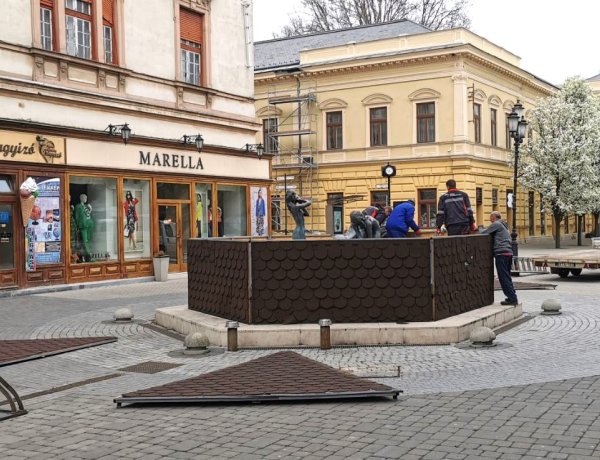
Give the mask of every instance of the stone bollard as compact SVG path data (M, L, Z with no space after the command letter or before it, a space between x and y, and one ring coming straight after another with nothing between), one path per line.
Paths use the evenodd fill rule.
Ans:
M184 344L184 349L183 353L187 355L191 355L202 354L208 352L207 348L209 344L208 338L204 334L200 332L194 332L189 334L185 337Z
M560 315L561 304L559 300L555 299L548 299L544 300L541 307L543 311L542 311L541 315Z
M494 346L493 342L496 337L495 333L488 327L481 326L475 328L471 331L470 336L471 346L478 347L487 347Z
M329 319L319 319L320 333L320 349L325 350L331 348L331 334L330 327L333 322Z
M134 316L130 308L120 308L115 311L113 315L115 321L120 322L130 322L133 318Z
M238 351L238 334L239 322L235 321L227 321L226 325L227 329L227 350L233 352Z

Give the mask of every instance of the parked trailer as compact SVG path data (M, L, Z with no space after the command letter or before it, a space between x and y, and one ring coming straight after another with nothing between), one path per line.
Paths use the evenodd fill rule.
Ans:
M550 273L559 275L562 278L567 278L570 274L574 276L579 276L583 269L600 269L600 250L592 249L593 250L573 251L565 252L560 254L548 255L543 255L533 256L532 259L536 266L542 267L546 267L550 269Z

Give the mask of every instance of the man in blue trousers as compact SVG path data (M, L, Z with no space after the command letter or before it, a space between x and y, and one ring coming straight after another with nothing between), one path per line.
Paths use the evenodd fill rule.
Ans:
M395 207L392 212L386 223L387 235L388 238L406 238L409 228L413 230L418 237L422 234L420 228L414 220L415 206L415 200L410 199Z

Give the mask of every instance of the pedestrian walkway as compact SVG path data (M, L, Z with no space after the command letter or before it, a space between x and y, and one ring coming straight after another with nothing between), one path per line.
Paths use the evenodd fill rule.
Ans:
M519 298L531 319L497 336L497 347L476 349L454 346L345 347L328 350L296 349L301 355L406 392L397 402L377 401L245 405L165 406L116 409L112 399L125 393L166 384L270 355L278 350L249 350L192 356L182 354L182 342L150 327L155 308L185 304L187 279L35 294L12 298L0 298L0 339L115 336L118 342L0 368L0 373L25 399L27 415L0 422L0 455L3 459L44 458L165 458L204 459L227 458L365 458L440 459L523 458L599 458L600 422L597 417L600 394L600 310L596 307L600 292L600 273L585 270L581 277L562 279L554 275L532 275L527 280L558 284L555 291L519 291ZM178 365L154 374L142 374L121 369L149 361ZM563 315L539 316L541 303L548 298L561 300ZM128 306L135 314L133 323L121 324L111 321L115 309Z

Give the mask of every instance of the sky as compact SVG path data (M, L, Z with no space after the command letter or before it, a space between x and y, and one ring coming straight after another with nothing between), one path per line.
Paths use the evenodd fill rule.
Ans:
M502 47L521 58L521 68L549 82L559 86L566 78L578 75L585 79L600 74L600 0L470 0L471 4L468 11L472 23L470 28L473 32ZM254 41L271 39L288 21L289 15L299 11L300 0L254 0Z

